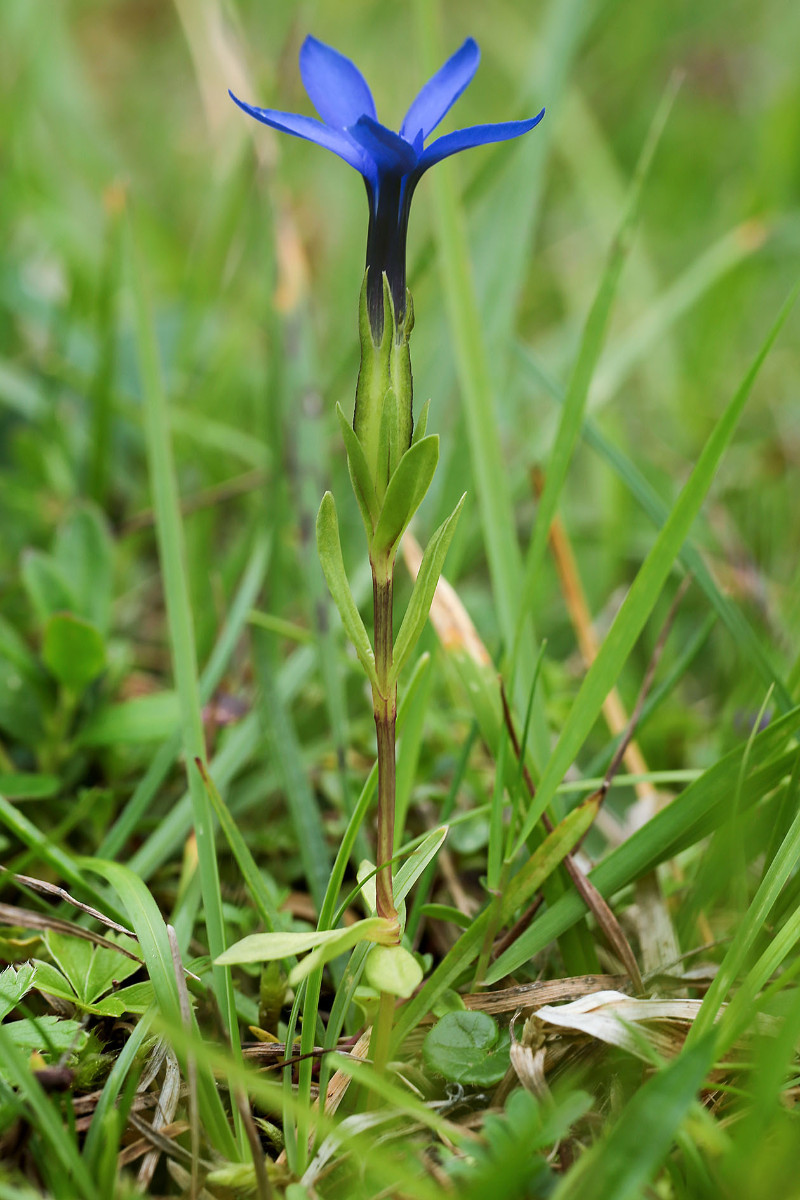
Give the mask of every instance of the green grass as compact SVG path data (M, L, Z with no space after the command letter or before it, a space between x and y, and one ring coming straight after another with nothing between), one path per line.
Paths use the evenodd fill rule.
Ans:
M437 1196L697 1200L799 1197L796 1173L800 952L798 467L799 86L794 57L800 18L789 0L694 6L583 3L335 4L6 0L0 15L3 253L0 269L0 918L0 1198L177 1195L315 1197ZM380 1012L364 942L288 987L295 961L218 967L216 957L252 932L299 933L369 916L375 847L375 732L366 682L326 588L312 531L322 492L332 490L356 609L371 633L370 576L335 410L352 413L366 213L360 181L332 156L248 121L225 96L228 85L253 103L305 112L296 51L308 31L353 56L374 85L379 113L394 126L430 71L470 33L482 44L481 70L441 128L548 113L529 138L470 152L437 167L416 192L409 247L416 413L431 396L429 432L440 434L440 468L413 529L422 544L468 493L444 570L485 649L480 662L429 624L399 682L396 878L424 983L394 1014L388 1070L347 1056ZM526 1017L597 987L630 991L597 897L609 904L638 962L666 928L681 957L644 974L644 997L695 1001L691 1021L631 1025L627 1050L614 1046L612 1015L578 1035ZM644 768L624 764L600 806L596 793L620 739L601 714L612 687L631 712L681 578L690 578L635 730ZM563 524L600 646L593 664L583 663L548 536L554 517ZM433 1020L457 1010L460 1041L445 1062L422 1043ZM496 673L502 674L536 794L532 797L504 726ZM501 1047L516 1009L514 1062L476 1048L490 1011ZM563 864L571 849L597 891L590 914ZM142 966L116 959L120 926L133 931ZM398 568L395 632L412 589ZM159 1150L154 1174L139 1181L148 1148ZM315 1097L330 1088L336 1109L320 1115ZM160 1097L169 1123L149 1131Z

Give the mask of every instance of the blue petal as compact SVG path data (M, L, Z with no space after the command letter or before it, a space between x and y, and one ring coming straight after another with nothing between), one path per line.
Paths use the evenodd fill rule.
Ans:
M430 134L472 80L480 60L480 50L473 38L468 38L459 49L422 88L406 114L400 133L409 140L413 140L421 129L424 138Z
M229 92L230 96L241 109L256 119L276 129L315 143L335 153L363 174L368 165L363 151L345 132L332 128L313 118L274 110L254 107L238 99L233 93Z
M353 124L364 114L376 118L375 104L368 84L354 63L327 45L310 36L305 39L300 52L300 71L306 91L320 116L330 126L341 129Z
M536 126L543 118L545 110L544 109L535 117L528 120L474 126L445 135L438 139L423 151L419 161L419 173L445 158L464 149L518 137Z
M413 146L402 137L367 116L363 116L346 132L361 145L375 164L379 174L386 173L404 175L414 170L418 165L419 157Z

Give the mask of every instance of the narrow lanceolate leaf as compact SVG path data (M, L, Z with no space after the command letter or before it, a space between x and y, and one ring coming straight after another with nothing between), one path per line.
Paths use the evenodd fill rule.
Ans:
M317 544L321 565L333 599L337 606L346 632L352 643L363 667L373 685L378 686L373 653L368 635L352 595L344 566L335 503L331 492L326 492L321 503L316 524Z
M407 895L425 869L437 854L448 834L448 826L440 826L429 833L403 864L398 871L394 881L394 893L395 903L399 904Z
M413 430L412 441L412 445L424 439L426 432L431 400L427 399L420 412Z
M527 815L518 843L521 847L552 800L557 788L579 751L599 714L603 702L618 676L658 599L668 576L712 483L723 454L732 438L754 382L765 359L789 313L799 289L795 288L780 313L744 379L710 436L690 477L638 573L591 668L588 672L553 752L544 770L536 797Z
M373 541L373 558L382 555L392 556L405 529L420 505L430 485L438 462L439 450L439 440L437 435L431 435L412 445L403 456L389 483Z
M223 964L261 963L280 960L302 954L323 945L335 943L346 933L357 930L357 935L350 944L354 944L359 940L367 939L377 941L391 925L382 918L369 918L345 929L317 930L306 932L280 932L249 935L232 946L224 952L219 961ZM396 933L393 925L389 931Z
M360 943L365 942L381 945L393 945L397 937L397 926L395 922L379 918L368 918L343 929L328 931L331 936L319 945L293 968L289 976L289 982L292 987L297 987L299 983L331 961Z
M431 537L422 559L409 603L400 628L393 652L393 663L390 675L390 686L397 679L425 626L447 552L451 543L464 501L464 494L452 513Z
M516 875L512 877L502 893L501 912L503 921L509 920L541 886L565 857L586 834L594 821L600 804L600 797L596 795L590 797L566 816L545 839Z
M352 487L357 500L368 537L371 539L379 514L379 504L362 445L338 403L336 410L345 444Z

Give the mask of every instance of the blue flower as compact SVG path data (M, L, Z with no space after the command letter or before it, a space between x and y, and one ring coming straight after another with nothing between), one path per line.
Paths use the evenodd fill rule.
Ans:
M473 126L444 135L426 146L426 140L474 77L481 53L475 41L469 37L460 48L424 86L409 108L398 134L378 122L371 89L354 63L314 37L306 37L300 52L300 72L308 95L322 119L251 106L230 94L243 110L261 122L331 150L361 173L366 186L370 213L367 247L367 289L371 327L379 339L383 324L383 272L387 275L398 324L402 322L405 305L405 266L407 229L411 199L418 181L429 167L449 156L467 148L514 138L533 128L542 118L545 110L528 120Z

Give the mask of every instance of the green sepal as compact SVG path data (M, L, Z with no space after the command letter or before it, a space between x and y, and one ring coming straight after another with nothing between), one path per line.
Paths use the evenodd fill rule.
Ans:
M408 449L401 459L389 483L372 545L373 562L381 556L391 559L396 550L399 540L428 490L437 466L439 453L439 439L437 434L423 439Z
M352 487L361 513L368 539L371 540L380 512L380 507L362 445L338 402L336 410L345 444Z
M359 331L361 347L361 360L357 385L353 428L361 444L378 497L382 498L389 475L388 462L398 462L400 456L411 444L413 428L413 390L409 346L409 337L413 321L413 310L409 300L402 324L398 326L388 280L383 274L383 297L384 319L380 341L375 341L369 319L365 275L362 287L359 310ZM385 411L386 399L391 388L394 394L390 401L394 409L390 422Z
M389 687L393 686L423 630L428 617L435 591L466 495L465 492L451 514L434 533L425 549L409 603L403 618L394 648L392 666L389 676Z
M395 388L389 388L384 396L381 417L378 450L376 489L380 500L384 497L390 480L396 469L403 454L408 447L408 442L401 444L400 409Z
M424 404L421 410L413 430L412 439L412 445L422 440L425 436L427 428L428 417L431 403L429 398Z
M373 652L368 635L352 595L343 560L335 502L329 490L324 496L317 516L316 531L318 552L323 571L330 591L339 611L345 630L372 685L378 689L378 683Z

